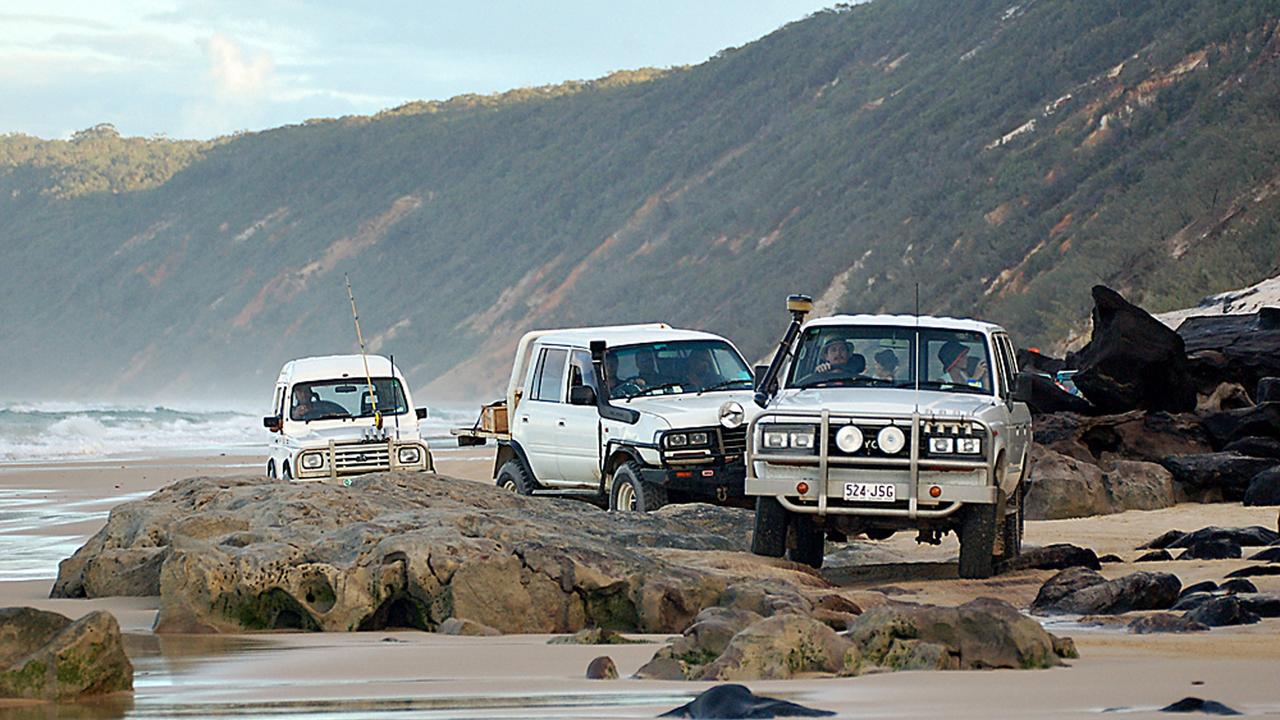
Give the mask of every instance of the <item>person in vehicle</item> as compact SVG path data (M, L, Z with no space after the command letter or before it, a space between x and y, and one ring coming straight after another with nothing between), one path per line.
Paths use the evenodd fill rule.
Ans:
M844 340L832 340L825 345L820 355L820 361L814 368L814 373L830 373L850 377L855 377L862 374L866 367L866 361L863 355L856 353L852 353L848 342Z
M306 416L314 410L314 402L318 399L308 385L296 385L293 390L293 398L291 416L292 420L305 420L309 418Z
M956 384L982 388L987 374L986 361L976 358L971 358L969 347L953 340L949 340L943 344L938 353L938 358L943 368L945 379Z
M893 382L898 378L896 374L900 363L897 354L891 349L887 348L883 348L873 356L875 363L875 368L872 374L875 379Z
M686 361L686 381L689 386L700 390L720 384L723 379L716 373L710 353L704 349L693 350Z

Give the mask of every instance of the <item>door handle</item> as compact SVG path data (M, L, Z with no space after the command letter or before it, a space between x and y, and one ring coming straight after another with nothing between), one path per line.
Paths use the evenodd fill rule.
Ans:
M528 422L528 417L526 416L522 416L521 418L521 422L526 423Z
M562 419L557 421L557 425L561 427L564 427L566 423L565 424L565 420Z

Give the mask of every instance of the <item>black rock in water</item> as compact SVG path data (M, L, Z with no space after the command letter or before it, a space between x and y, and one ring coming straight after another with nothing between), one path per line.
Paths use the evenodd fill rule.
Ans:
M1178 560L1198 560L1235 559L1243 556L1241 545L1229 539L1219 538L1197 542L1191 545L1178 556Z
M747 719L785 717L817 717L834 716L834 712L809 708L786 701L754 695L747 687L737 684L727 684L713 687L701 693L691 702L663 714L658 717L722 719L740 718Z
M1135 562L1143 562L1166 561L1172 560L1173 557L1168 550L1160 549L1146 553L1135 560Z
M1240 715L1241 713L1219 702L1193 697L1188 697L1161 709L1160 712L1175 713L1199 713L1221 715Z

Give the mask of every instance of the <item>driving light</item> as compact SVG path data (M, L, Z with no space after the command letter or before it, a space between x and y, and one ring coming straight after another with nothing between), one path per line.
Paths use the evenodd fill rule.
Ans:
M851 424L840 429L836 434L836 444L839 449L846 453L853 453L857 451L862 447L864 440L863 434L859 428Z
M956 441L957 452L963 454L979 454L981 451L981 442L980 438L958 438Z
M877 436L877 442L880 449L887 454L896 454L902 450L906 444L906 439L902 430L895 426L890 425L880 430Z
M421 459L421 453L418 447L410 446L399 448L397 452L397 458L399 463L405 465L410 465L417 464Z
M929 440L929 452L937 454L950 454L954 452L954 440L950 437L931 437Z
M810 432L809 433L799 432L792 432L790 436L791 447L798 449L803 449L805 450L814 448L814 434Z
M318 453L308 453L301 456L300 463L303 469L310 470L316 470L321 468L324 463L324 456Z

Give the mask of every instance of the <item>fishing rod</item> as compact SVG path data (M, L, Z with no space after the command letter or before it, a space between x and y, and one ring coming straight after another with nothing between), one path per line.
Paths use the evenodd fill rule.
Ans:
M348 275L344 272L344 277L353 315L354 322L367 382L367 387L370 397L374 414L374 421L376 429L381 430L383 426L381 414L378 408L377 397L373 384L369 368L366 350L360 326L357 308L351 284Z

